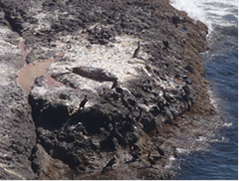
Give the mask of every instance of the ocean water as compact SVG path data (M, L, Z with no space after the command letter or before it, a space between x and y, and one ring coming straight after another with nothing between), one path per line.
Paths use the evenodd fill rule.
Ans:
M191 153L178 159L179 173L174 179L185 180L238 180L238 0L171 0L171 3L175 8L186 11L191 18L202 21L204 23L209 27L209 33L207 38L211 49L201 55L206 72L206 77L211 83L211 98L213 103L222 114L223 118L223 123L221 128L215 135L215 139L209 140L210 144L209 148L203 152Z

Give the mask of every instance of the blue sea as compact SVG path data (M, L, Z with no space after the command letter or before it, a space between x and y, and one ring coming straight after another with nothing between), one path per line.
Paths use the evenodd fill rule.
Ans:
M210 46L210 50L201 54L204 66L206 70L206 77L211 83L211 100L222 115L223 119L223 123L219 130L216 131L214 141L210 139L210 146L203 152L192 152L188 155L180 157L177 161L180 169L178 175L173 179L184 180L238 180L238 0L171 0L171 4L176 8L187 12L189 16L195 20L200 20L208 26L209 32L207 39Z

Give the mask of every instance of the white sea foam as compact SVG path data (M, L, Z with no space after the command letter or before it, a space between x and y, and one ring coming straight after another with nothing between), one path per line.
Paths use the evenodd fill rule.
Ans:
M196 20L201 20L201 21L205 19L205 13L201 7L199 6L198 5L197 1L195 0L171 0L172 5L176 8L180 10L186 11L190 17Z
M198 136L200 137L196 140L199 141L207 141L207 138L203 136Z
M231 122L229 123L224 123L223 126L226 127L230 127L234 124Z
M229 139L225 137L220 137L222 138L218 138L212 139L209 141L212 143L218 143L216 142L224 143L228 142Z
M190 150L182 148L176 148L177 152L179 153L186 154L190 153Z
M231 1L225 0L170 0L171 4L176 8L180 10L182 10L188 13L188 17L189 16L195 20L199 20L205 23L208 27L211 32L212 30L214 25L225 26L231 26L239 24L237 23L238 15L234 12L238 10L238 0L229 0ZM231 16L235 18L228 18L228 16Z
M218 108L218 101L219 97L218 99L217 94L216 96L211 88L208 90L208 91L210 102L217 110Z

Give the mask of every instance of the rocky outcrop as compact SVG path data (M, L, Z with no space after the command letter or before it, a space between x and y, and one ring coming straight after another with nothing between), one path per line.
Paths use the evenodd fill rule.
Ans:
M32 168L33 170L37 175L36 179L40 178L45 180L49 180L49 179L53 180L60 179L66 180L73 179L72 174L73 176L72 172L68 166L63 163L59 160L58 159L54 159L46 153L45 149L39 144L36 144L32 150L32 155L31 153L30 159L32 162Z
M1 136L0 145L0 179L35 179L34 173L31 168L31 163L28 159L31 154L32 147L36 144L35 137L36 137L35 130L35 126L31 116L31 108L28 103L27 98L24 94L23 90L18 86L16 72L22 68L24 64L24 59L18 46L23 39L16 33L10 30L8 26L8 21L5 20L3 11L0 8L0 20L1 24L0 29L1 39L0 44L1 50L0 57L0 90L1 94L0 103L0 138Z
M169 5L168 1L93 1L56 1L52 0L40 1L21 1L3 0L0 4L3 9L4 20L7 26L19 34L23 39L16 42L16 46L24 40L21 61L24 59L29 64L39 61L49 61L49 67L44 66L44 75L37 77L32 85L29 100L32 110L32 116L35 122L37 142L33 149L34 128L31 122L17 125L28 125L32 137L12 144L27 145L24 157L28 156L36 178L41 179L159 179L171 177L174 173L167 169L171 162L170 157L176 154L179 142L170 140L171 137L175 138L177 134L186 135L181 126L190 125L201 116L212 116L213 108L209 103L207 91L207 83L203 77L203 67L198 54L207 49L206 39L207 27L200 22L195 22L184 13L176 10ZM112 168L105 166L115 154L116 160ZM149 151L156 164L152 168L147 156ZM158 154L156 144L164 150L165 155ZM21 114L22 118L30 118L30 112ZM23 133L26 129L21 127L17 130ZM31 157L28 151L32 148ZM18 173L25 173L21 169ZM22 63L16 70L24 65ZM59 82L59 85L51 82Z

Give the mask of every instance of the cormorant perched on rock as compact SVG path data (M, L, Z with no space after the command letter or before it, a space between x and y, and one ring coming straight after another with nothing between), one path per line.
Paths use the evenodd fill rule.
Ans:
M156 164L156 163L154 158L150 156L151 152L150 154L150 150L148 153L147 159L150 163L151 164L150 167L153 167L151 166Z
M163 40L164 47L167 48L169 47L169 44L167 40L165 41Z
M138 56L140 49L141 45L140 47L140 41L138 41L138 46L136 50L135 50L132 58L136 58Z
M137 154L134 150L133 152L133 147L130 146L130 152L132 156L133 157L131 161L133 162L137 160L140 160L140 158L138 154L138 152Z
M139 155L135 152L131 152L132 157L133 157L132 161L136 161L136 160L140 159Z
M182 87L182 88L187 96L188 95L189 95L191 91L190 92L190 88L186 85Z
M123 89L119 87L115 87L117 88L115 89L117 93L123 94L121 93L123 93Z
M168 48L171 49L169 46L169 44L167 40L165 41L163 40L164 47L163 48L164 50L168 50Z
M172 20L176 27L178 27L178 22L179 24L180 18L179 17L175 15L175 16L172 17Z
M82 100L80 104L80 108L83 108L83 110L86 103L88 100L87 95L84 95L84 99Z
M112 169L113 164L117 163L116 162L116 156L114 156L106 165L105 167L110 167Z
M156 146L157 150L160 155L161 156L165 156L165 154L163 150L157 145Z
M119 81L115 80L112 85L111 89L115 89L113 88L117 87L118 83L118 82Z

